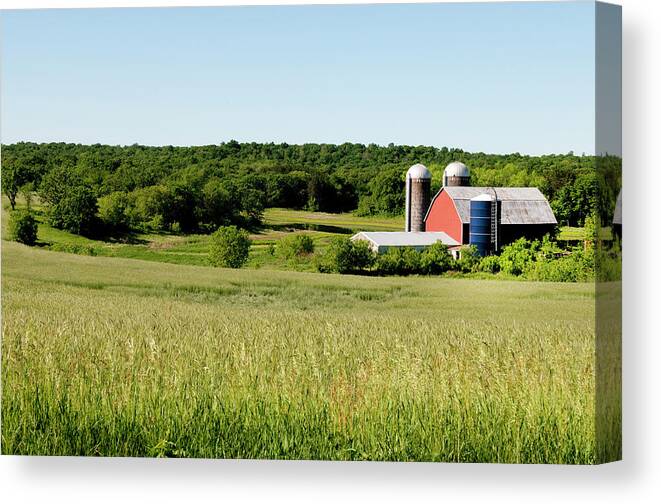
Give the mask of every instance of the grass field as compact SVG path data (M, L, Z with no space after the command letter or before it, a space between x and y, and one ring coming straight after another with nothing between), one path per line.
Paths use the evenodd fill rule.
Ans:
M594 380L594 285L427 278L372 278L265 270L226 270L106 257L91 257L40 250L2 241L2 454L21 454L313 459L595 463Z
M274 208L265 210L263 228L251 235L253 243L246 268L304 271L314 271L313 263L308 260L285 260L269 253L269 249L287 234L304 233L312 237L317 250L323 249L334 236L353 234L360 231L398 231L404 228L404 217L360 217L350 213L338 214ZM136 233L123 239L95 240L56 229L48 225L43 208L37 201L33 206L39 225L38 239L41 247L81 254L139 259L176 264L203 266L208 265L209 235L199 234L180 235L164 233ZM580 242L583 238L583 228L562 227L558 236L559 241ZM3 223L7 220L8 200L3 195ZM23 201L19 196L19 208L24 207Z
M276 245L279 239L288 234L305 233L312 237L318 250L324 248L335 235L350 235L363 230L378 231L399 230L403 228L403 217L359 217L349 213L340 214L272 208L265 210L263 228L250 235L253 243L246 268L309 271L314 269L311 260L285 260L269 253L269 248ZM41 247L87 255L130 258L169 263L203 266L208 265L209 235L199 234L182 235L163 233L136 233L120 239L92 239L53 228L47 222L44 209L36 198L32 208L39 222L38 239ZM2 201L3 239L5 234L9 203L4 195ZM24 208L24 202L19 195L17 208Z

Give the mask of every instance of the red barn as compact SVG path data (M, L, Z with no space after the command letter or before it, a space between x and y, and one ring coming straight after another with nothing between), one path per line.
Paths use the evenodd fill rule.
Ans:
M521 237L529 239L537 239L553 231L557 225L557 221L547 200L537 188L481 187L459 186L448 186L442 188L433 199L425 217L425 232L444 232L459 243L465 244L469 243L470 217L470 200L483 194L495 196L498 202L498 247L505 245Z

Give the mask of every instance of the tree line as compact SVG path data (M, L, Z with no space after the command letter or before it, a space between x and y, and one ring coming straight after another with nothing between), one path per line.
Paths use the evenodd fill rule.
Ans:
M473 186L536 186L546 195L561 225L582 226L586 217L596 212L607 222L612 215L621 171L620 158L601 158L598 171L595 157L569 154L529 156L516 153L504 155L466 152L462 150L422 146L343 144L306 144L242 143L230 141L214 145L187 147L118 146L23 142L2 146L2 187L13 208L18 194L36 191L49 207L49 217L53 226L79 233L88 233L100 223L111 229L144 229L189 232L210 232L221 226L249 227L260 224L264 208L275 207L331 212L355 211L362 215L401 214L404 210L404 175L409 166L418 162L426 164L433 174L433 191L440 189L443 168L451 161L460 160L470 167Z

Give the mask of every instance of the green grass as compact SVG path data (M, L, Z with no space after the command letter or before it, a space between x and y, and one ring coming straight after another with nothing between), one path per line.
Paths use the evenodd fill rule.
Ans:
M594 378L594 285L431 278L373 278L263 270L227 270L51 252L2 241L2 454L274 458L299 459L573 463L595 463Z
M563 241L574 241L578 242L584 240L585 233L583 227L577 227L565 226L560 228L558 234L557 239ZM610 227L604 227L600 229L599 235L602 240L612 240L612 231Z
M352 214L333 214L273 208L265 211L263 228L250 236L253 242L248 262L245 267L255 269L261 268L283 270L310 271L314 269L312 262L304 259L291 261L269 254L269 245L276 245L280 238L293 233L305 233L313 238L317 250L323 249L335 235L349 235L361 230L398 230L403 228L403 217L359 217ZM202 266L208 265L207 257L210 244L210 236L201 234L180 235L165 233L136 233L127 240L95 240L53 228L47 222L44 209L36 198L32 207L39 223L38 238L40 246L58 251L90 255L138 259L176 264ZM3 223L7 218L8 200L3 195ZM19 196L18 207L25 207ZM5 237L4 225L1 236Z

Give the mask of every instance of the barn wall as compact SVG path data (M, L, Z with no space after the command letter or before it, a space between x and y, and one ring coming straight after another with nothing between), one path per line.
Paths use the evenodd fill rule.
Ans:
M444 232L461 244L462 240L462 224L453 202L446 192L442 191L434 201L430 209L427 217L425 230L428 232L440 231Z

